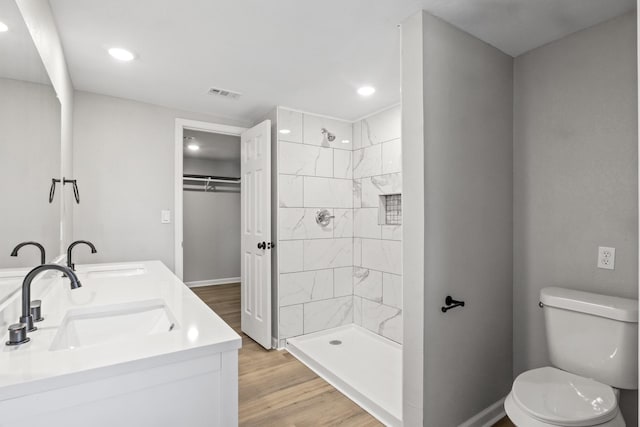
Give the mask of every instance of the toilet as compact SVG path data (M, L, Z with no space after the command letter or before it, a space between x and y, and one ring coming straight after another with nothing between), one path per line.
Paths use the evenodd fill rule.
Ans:
M549 286L541 291L540 302L544 315L549 356L552 365L527 371L516 378L504 405L507 415L517 427L577 426L622 427L626 425L618 407L619 389L638 389L638 301Z

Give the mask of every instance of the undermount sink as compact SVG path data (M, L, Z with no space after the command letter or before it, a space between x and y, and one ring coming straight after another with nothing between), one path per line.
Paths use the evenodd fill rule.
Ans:
M7 270L0 270L0 304L4 303L8 299L17 292L19 291L21 283L28 272L28 270Z
M142 265L130 265L125 264L121 265L98 266L92 267L77 267L78 273L86 274L88 278L106 278L121 277L142 275L146 273L146 268Z
M0 284L18 281L22 281L28 272L28 270L5 270L0 272Z
M178 328L174 317L164 302L159 299L143 301L68 311L50 347L50 351L69 350L83 347L108 344L139 339L152 335L168 333Z

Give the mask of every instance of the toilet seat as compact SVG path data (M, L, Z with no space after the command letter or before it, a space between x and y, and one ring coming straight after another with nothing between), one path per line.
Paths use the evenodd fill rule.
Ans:
M517 418L527 417L532 419L530 425L583 426L601 425L618 418L619 413L616 394L611 387L593 380L551 367L545 367L528 371L518 376L514 382L512 390L505 404L506 412L518 412Z

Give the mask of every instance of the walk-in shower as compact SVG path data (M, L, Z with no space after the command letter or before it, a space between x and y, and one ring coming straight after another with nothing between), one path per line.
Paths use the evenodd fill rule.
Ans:
M380 421L392 426L402 424L402 259L401 255L402 237L400 107L395 107L355 122L342 121L280 108L277 113L278 157L278 231L278 290L278 343ZM291 132L278 132L284 128Z

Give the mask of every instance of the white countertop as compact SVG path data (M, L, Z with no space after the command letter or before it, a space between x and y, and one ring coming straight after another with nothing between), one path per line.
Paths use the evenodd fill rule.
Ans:
M14 347L3 345L9 339L6 330L2 335L0 357L0 401L77 383L221 352L240 349L241 337L206 305L163 264L159 261L87 265L77 267L82 288L70 290L68 279L54 278L43 299L42 308L43 321L35 324L39 330L29 333L30 342ZM170 332L138 337L125 330L117 343L105 343L71 349L51 351L52 342L67 313L85 309L146 301L163 301L175 320L176 327ZM145 270L143 274L109 278L108 269L137 268ZM103 270L102 274L86 274L92 270ZM19 291L13 298L21 299Z

